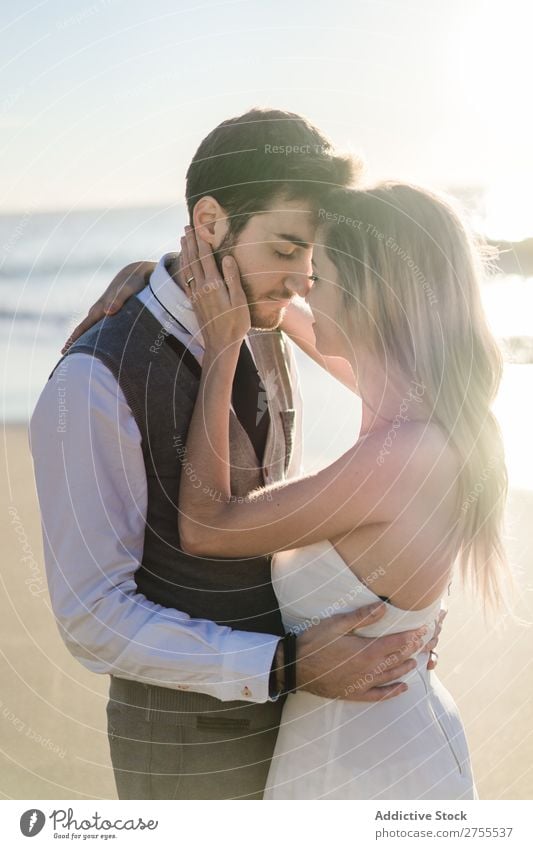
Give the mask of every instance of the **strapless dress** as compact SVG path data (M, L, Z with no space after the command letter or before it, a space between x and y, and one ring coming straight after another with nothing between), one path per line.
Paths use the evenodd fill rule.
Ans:
M402 678L409 685L406 692L387 701L371 703L327 699L302 691L288 696L283 712L279 735L268 778L264 799L478 799L473 777L465 732L456 703L433 671L427 671L427 654L418 654L416 668ZM379 597L356 577L330 542L326 541L275 554L272 565L272 579L286 629L298 633L323 618L376 602ZM374 637L428 626L428 640L433 630L444 599L440 599L420 610L403 610L388 602L385 615L376 623L357 631L361 636Z

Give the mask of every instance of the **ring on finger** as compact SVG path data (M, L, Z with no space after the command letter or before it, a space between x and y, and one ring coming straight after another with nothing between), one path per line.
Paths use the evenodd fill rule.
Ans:
M194 276L190 276L186 281L186 285L189 286L190 286L191 282L195 280Z

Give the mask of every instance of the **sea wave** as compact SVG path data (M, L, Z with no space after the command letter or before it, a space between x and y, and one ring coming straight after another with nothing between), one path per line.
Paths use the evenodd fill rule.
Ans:
M0 267L0 280L4 286L6 281L16 281L40 278L53 278L67 274L79 275L83 274L92 275L103 270L115 272L131 261L131 254L119 254L115 253L112 255L92 256L85 259L77 257L65 260L53 258L48 261L33 261L28 259L19 263L4 262Z

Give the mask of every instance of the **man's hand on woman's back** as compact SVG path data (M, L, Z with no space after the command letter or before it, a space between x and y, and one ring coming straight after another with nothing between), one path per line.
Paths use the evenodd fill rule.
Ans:
M424 643L425 628L374 638L359 636L354 632L366 626L377 623L385 613L385 604L364 606L354 612L338 614L311 626L297 637L297 687L326 698L338 698L354 701L373 702L388 699L399 695L407 689L407 684L397 681L417 666L412 656L421 649L428 650Z

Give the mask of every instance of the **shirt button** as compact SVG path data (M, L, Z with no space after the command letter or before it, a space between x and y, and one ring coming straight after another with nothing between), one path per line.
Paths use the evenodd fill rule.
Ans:
M246 686L242 689L241 694L246 698L251 696L252 694L251 690Z

